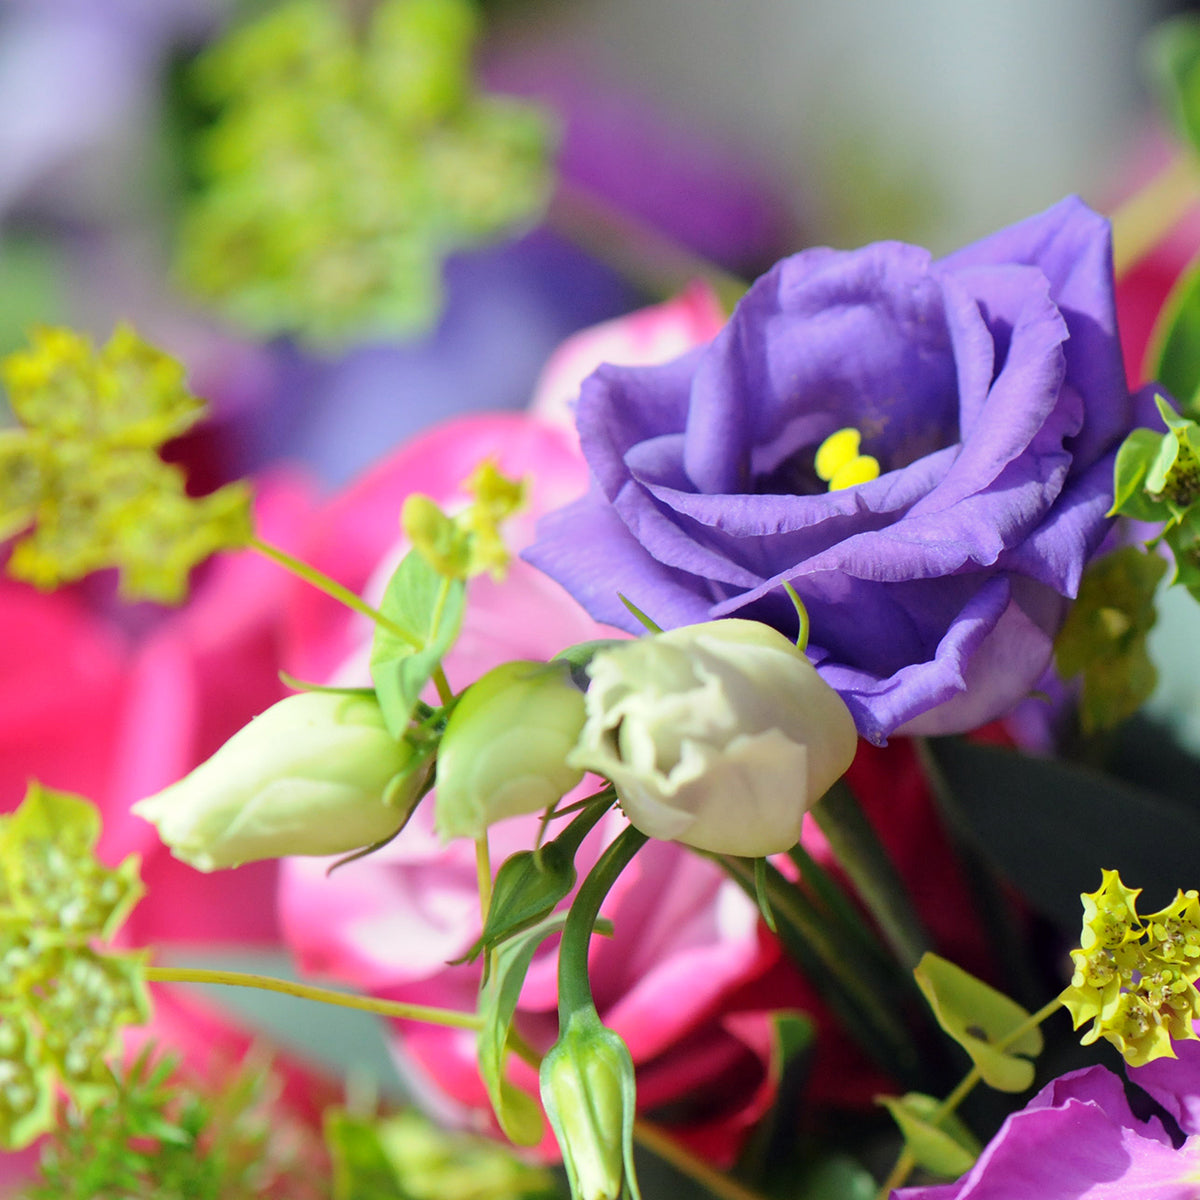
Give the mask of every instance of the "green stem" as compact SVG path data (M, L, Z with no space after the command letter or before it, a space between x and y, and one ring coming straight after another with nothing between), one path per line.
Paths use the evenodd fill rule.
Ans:
M425 645L415 634L391 620L352 591L310 565L286 552L280 548L253 535L248 544L252 548L325 594L337 600L355 612L367 617L416 649L422 649Z
M259 989L367 1012L390 1018L414 1020L448 1027L479 1030L482 1026L478 1014L361 996L262 975L232 971L149 966L145 971L145 977L149 982L214 984Z
M486 927L491 900L493 883L491 870L490 849L488 835L486 829L475 841L476 870L482 923Z
M746 292L748 283L670 239L653 227L611 207L598 197L577 185L560 180L547 214L547 225L597 258L611 266L641 290L668 298L699 278L712 287L724 309L731 310Z
M692 1179L720 1200L767 1200L762 1194L712 1167L676 1141L653 1123L639 1119L634 1121L634 1139L638 1144Z
M558 958L558 978L560 1029L566 1029L571 1014L581 1009L594 1008L588 970L588 949L602 902L617 878L649 838L630 825L605 850L582 884L570 908L562 933Z
M846 872L903 968L910 972L930 946L930 940L915 912L904 884L853 794L840 779L811 810L819 828L826 838L836 858Z
M980 1081L981 1075L977 1066L973 1066L960 1082L931 1115L930 1122L935 1128L955 1111L966 1097ZM1023 1022L994 1043L994 1048L1001 1051L1020 1040L1026 1033L1038 1027L1061 1006L1061 999L1055 997ZM916 1164L916 1158L906 1146L877 1194L876 1200L888 1200L893 1190L903 1185Z
M1200 178L1192 152L1184 150L1146 184L1121 204L1111 215L1115 278L1120 278L1154 249L1193 204L1200 200Z

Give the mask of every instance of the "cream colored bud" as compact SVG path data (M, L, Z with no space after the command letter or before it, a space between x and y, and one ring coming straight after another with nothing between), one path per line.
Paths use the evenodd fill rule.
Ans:
M587 720L571 763L611 778L630 823L651 837L680 841L706 851L753 857L784 851L798 842L804 813L849 767L858 744L854 721L840 697L822 680L804 654L782 634L758 622L728 619L674 629L601 652L589 664L591 683L586 698Z
M553 804L582 779L583 771L567 762L584 722L584 695L571 683L569 664L518 660L499 665L470 686L453 709L438 753L435 826L442 838L464 837L479 838L492 823L511 816L540 811Z
M212 756L182 780L133 806L133 812L154 824L175 856L205 872L255 860L292 855L328 855L344 853L384 840L396 832L408 814L409 802L423 784L423 770L412 771L413 748L389 735L378 702L370 695L307 692L282 700L251 721Z

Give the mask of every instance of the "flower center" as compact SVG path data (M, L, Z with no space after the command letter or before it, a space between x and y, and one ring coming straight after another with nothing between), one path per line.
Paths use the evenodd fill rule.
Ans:
M814 466L818 477L827 483L830 491L839 490L875 479L880 475L880 464L874 456L860 454L861 434L857 429L847 427L836 431L828 436L817 449Z

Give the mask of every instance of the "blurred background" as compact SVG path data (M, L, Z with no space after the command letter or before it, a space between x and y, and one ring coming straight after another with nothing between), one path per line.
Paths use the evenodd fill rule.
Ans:
M900 5L854 0L834 6L800 0L497 0L479 5L474 40L443 30L440 45L463 49L483 93L519 96L539 105L547 118L546 169L562 181L544 224L536 203L446 254L441 311L398 332L362 330L317 348L266 322L233 320L205 281L187 277L188 244L230 245L196 236L195 195L233 167L205 165L205 138L227 110L271 73L271 51L260 48L206 75L196 58L230 40L230 30L289 6L254 0L5 0L0 10L0 350L15 347L33 322L69 322L104 336L123 317L184 362L225 428L215 474L237 474L280 456L305 462L328 484L340 483L395 441L451 412L525 404L545 355L566 333L672 289L689 274L684 253L647 279L630 262L631 231L658 238L747 278L801 245L902 237L943 251L1077 191L1096 206L1108 207L1162 154L1140 73L1139 39L1172 6L1132 0L1017 0L1002 6L930 0ZM369 169L325 172L348 197L376 188L387 206L386 174ZM483 179L495 165L482 145L462 156L458 169ZM270 184L283 210L311 203L301 186L292 200L282 172ZM328 0L328 5L366 20L363 0Z

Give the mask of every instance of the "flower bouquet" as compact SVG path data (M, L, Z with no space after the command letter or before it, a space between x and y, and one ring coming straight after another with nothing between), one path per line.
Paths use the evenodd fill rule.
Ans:
M1200 1197L1200 821L1196 763L1159 703L1148 640L1163 589L1200 598L1200 271L1185 214L1200 201L1200 24L1178 19L1153 33L1150 60L1176 139L1169 162L1107 217L1074 196L942 255L893 239L850 249L794 248L751 281L705 262L640 213L636 191L588 190L547 107L491 90L472 57L480 19L467 0L278 0L232 21L170 4L140 34L187 50L172 106L174 283L138 272L136 287L172 313L154 340L122 320L102 343L61 323L35 326L0 365L10 418L0 430L6 697L0 752L8 803L0 824L0 1134L10 1195L457 1200L710 1196L725 1200L995 1200ZM564 284L576 308L542 304L573 328L517 410L489 391L508 351L463 314L461 298L497 287L470 274L507 238ZM371 466L322 496L297 463L341 464L320 395L362 418ZM378 395L397 361L428 387L437 355L454 364L447 404ZM527 331L539 314L503 288L485 323ZM80 277L129 247L97 218ZM370 1050L351 1052L334 1032L348 1009L372 1014ZM282 1008L238 1008L240 993L287 997ZM1131 304L1147 351L1117 324Z

